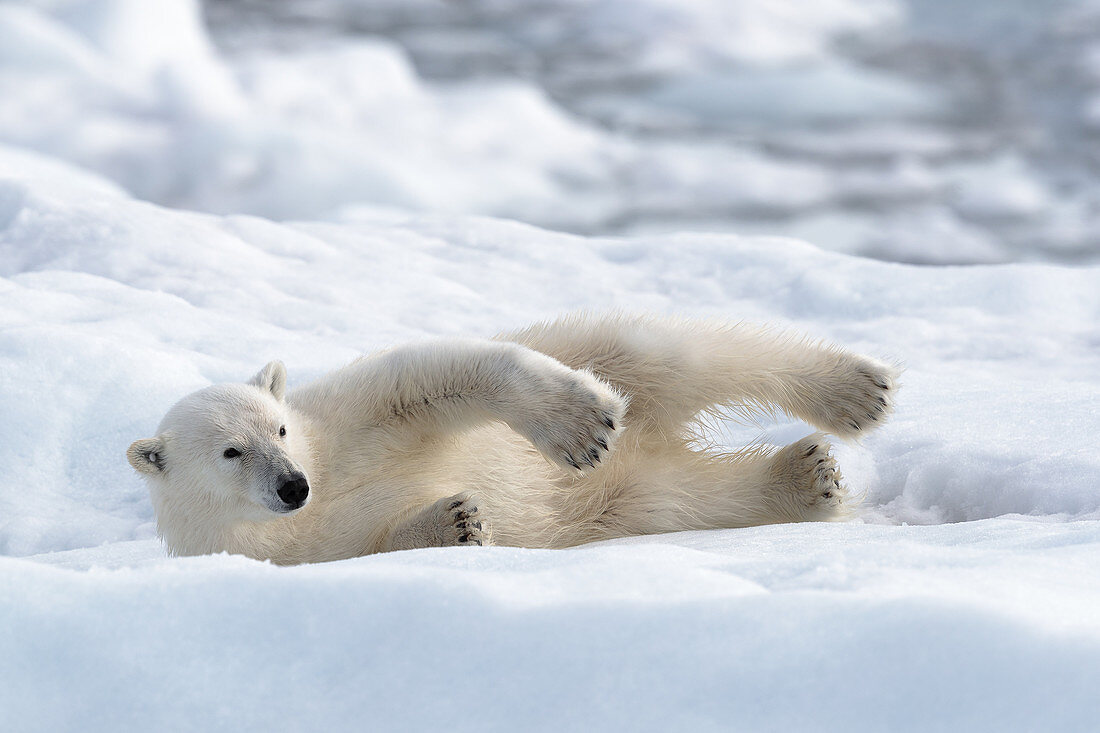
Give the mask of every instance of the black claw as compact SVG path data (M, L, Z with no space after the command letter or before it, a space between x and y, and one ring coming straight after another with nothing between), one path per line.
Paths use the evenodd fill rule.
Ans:
M862 429L860 427L858 424L854 422L850 422L849 424L850 424L852 428L858 431Z
M452 503L448 508L448 510L453 510L460 506L463 502L460 500Z
M466 529L468 524L464 521L460 521L462 522L459 522L454 525L456 529Z
M611 417L605 415L603 418L603 421L606 426L612 430L616 429L614 421Z
M454 514L454 521L457 522L467 519L469 515L466 511L459 511Z
M814 453L818 448L818 444L812 444L804 455L804 457L808 457Z
M598 462L600 461L600 456L598 450L594 448L589 450L589 455L593 461Z
M889 389L889 385L885 382L880 380L874 380L875 385L882 389Z
M483 544L482 540L478 539L474 539L472 542L478 546L483 546Z
M878 400L881 404L881 405L885 406L887 405L887 401L884 397L880 396L879 395Z
M817 461L818 466L819 465L827 460L824 458L822 458Z
M601 438L597 438L597 442L604 451L608 450L608 445L605 440Z
M823 499L824 498L831 498L832 496L832 492L827 491L822 494Z
M580 466L578 464L571 455L567 455L566 460L571 466L577 470L580 470Z
M594 464L588 454L584 454L582 457L583 462L587 464L590 468L594 468Z

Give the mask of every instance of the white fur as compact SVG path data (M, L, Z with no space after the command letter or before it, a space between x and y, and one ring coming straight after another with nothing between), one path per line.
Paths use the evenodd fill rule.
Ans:
M148 479L161 535L174 555L228 551L285 564L338 559L386 550L438 545L490 543L530 547L561 547L626 535L836 518L848 510L845 491L823 435L814 435L779 451L757 448L726 455L699 448L696 419L707 413L781 411L843 438L857 437L880 425L892 408L898 370L881 362L799 337L740 324L666 318L577 315L485 341L455 340L409 345L368 356L285 395L286 375L280 362L269 363L248 385L217 385L185 397L167 413L155 438L135 442L128 451L129 462ZM298 471L308 476L311 497L304 507L290 512L277 493L280 478ZM231 446L242 455L228 460L223 454Z

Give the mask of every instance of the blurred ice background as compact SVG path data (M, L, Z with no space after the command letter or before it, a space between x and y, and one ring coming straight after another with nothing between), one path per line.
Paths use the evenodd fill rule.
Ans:
M716 0L80 0L0 2L0 144L34 149L99 172L139 197L174 207L218 213L251 213L278 220L311 219L351 221L403 210L494 215L575 233L613 235L695 230L788 235L837 251L911 263L1057 262L1071 264L1100 262L1100 3L1093 0L774 0L764 3Z

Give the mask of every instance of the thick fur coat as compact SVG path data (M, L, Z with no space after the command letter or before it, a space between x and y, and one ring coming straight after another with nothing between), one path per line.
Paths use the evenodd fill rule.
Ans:
M183 555L228 551L285 564L341 559L375 552L434 546L485 544L556 548L629 535L838 518L851 508L824 434L817 433L784 448L719 453L699 447L698 418L713 413L782 411L840 438L856 438L880 426L892 409L898 369L882 362L797 336L742 324L668 318L582 315L542 324L489 340L447 340L401 346L366 357L288 393L284 365L272 361L247 384L216 385L185 397L168 412L155 437L134 442L127 452L129 461L148 481L161 535L171 553Z

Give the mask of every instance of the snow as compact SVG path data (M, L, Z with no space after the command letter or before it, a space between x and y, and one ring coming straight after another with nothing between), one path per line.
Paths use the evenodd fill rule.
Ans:
M545 728L631 721L637 726L878 728L989 727L1087 729L1096 704L1084 682L1097 668L1100 634L1095 614L1100 523L1098 476L1100 299L1097 270L1031 265L967 268L919 268L847 257L790 240L713 235L588 239L485 218L386 215L349 224L270 221L174 211L132 199L95 180L82 192L52 186L38 160L5 183L5 226L0 235L0 410L4 415L0 460L8 468L0 493L4 642L2 707L20 729L168 728L183 719L203 727L302 727L319 718L341 728L368 715L382 727L450 725L510 729L535 719ZM121 458L128 442L149 432L175 398L199 386L248 376L269 358L283 358L295 383L395 341L440 334L488 334L578 307L706 314L786 323L908 365L899 410L892 423L861 445L836 448L850 482L868 498L860 520L843 525L798 525L634 539L571 551L427 550L289 570L230 556L168 560L157 542L145 488ZM797 424L722 427L729 442L793 440L808 431ZM454 719L455 707L476 699L476 715Z
M648 123L727 115L731 100L707 100L707 90L743 84L752 119L776 118L760 146L718 134L646 135L610 129L534 81L501 77L427 82L411 35L330 37L322 16L314 39L281 47L279 27L214 45L196 2L56 0L0 5L0 416L0 722L5 730L357 729L558 730L1093 730L1100 713L1093 682L1100 676L1100 413L1100 268L1059 264L1094 261L1096 212L1087 177L1074 184L1054 162L935 118L949 88L859 65L835 50L838 33L882 34L908 21L900 5L841 0L813 5L646 1L620 37L610 32L617 2L483 3L482 52L495 54L505 39L578 50L637 43L653 86L616 86L607 100L628 102ZM145 488L122 456L182 394L215 382L244 380L271 358L283 359L295 385L391 343L442 335L486 336L580 308L702 315L782 324L906 365L897 413L880 432L834 451L864 506L854 521L641 537L554 552L498 547L419 550L288 569L232 556L166 558ZM778 115L766 92L803 78L880 95L874 109L839 106L850 121L785 126L794 117L815 117L828 90L797 100L801 109ZM730 445L791 442L811 430L796 421L715 424L714 437ZM408 15L410 29L451 4L314 3L341 22L365 10ZM1060 9L1047 25L1086 60L1088 27L1067 28ZM929 6L911 6L913 28L945 27ZM627 71L606 53L590 69L609 78ZM715 40L734 27L758 44L724 46ZM662 88L686 95L656 114ZM655 33L655 16L684 32Z
M155 561L143 542L114 566L77 570L48 566L81 564L77 557L0 561L10 592L0 600L7 626L29 642L0 657L0 702L16 729L139 730L173 728L284 730L373 728L483 730L619 729L1010 730L1090 730L1097 711L1091 683L1100 669L1096 555L1100 542L1096 522L1047 524L1005 519L934 527L872 527L858 524L775 527L630 540L559 552L491 547L482 551L418 550L307 567L280 568L230 556Z

